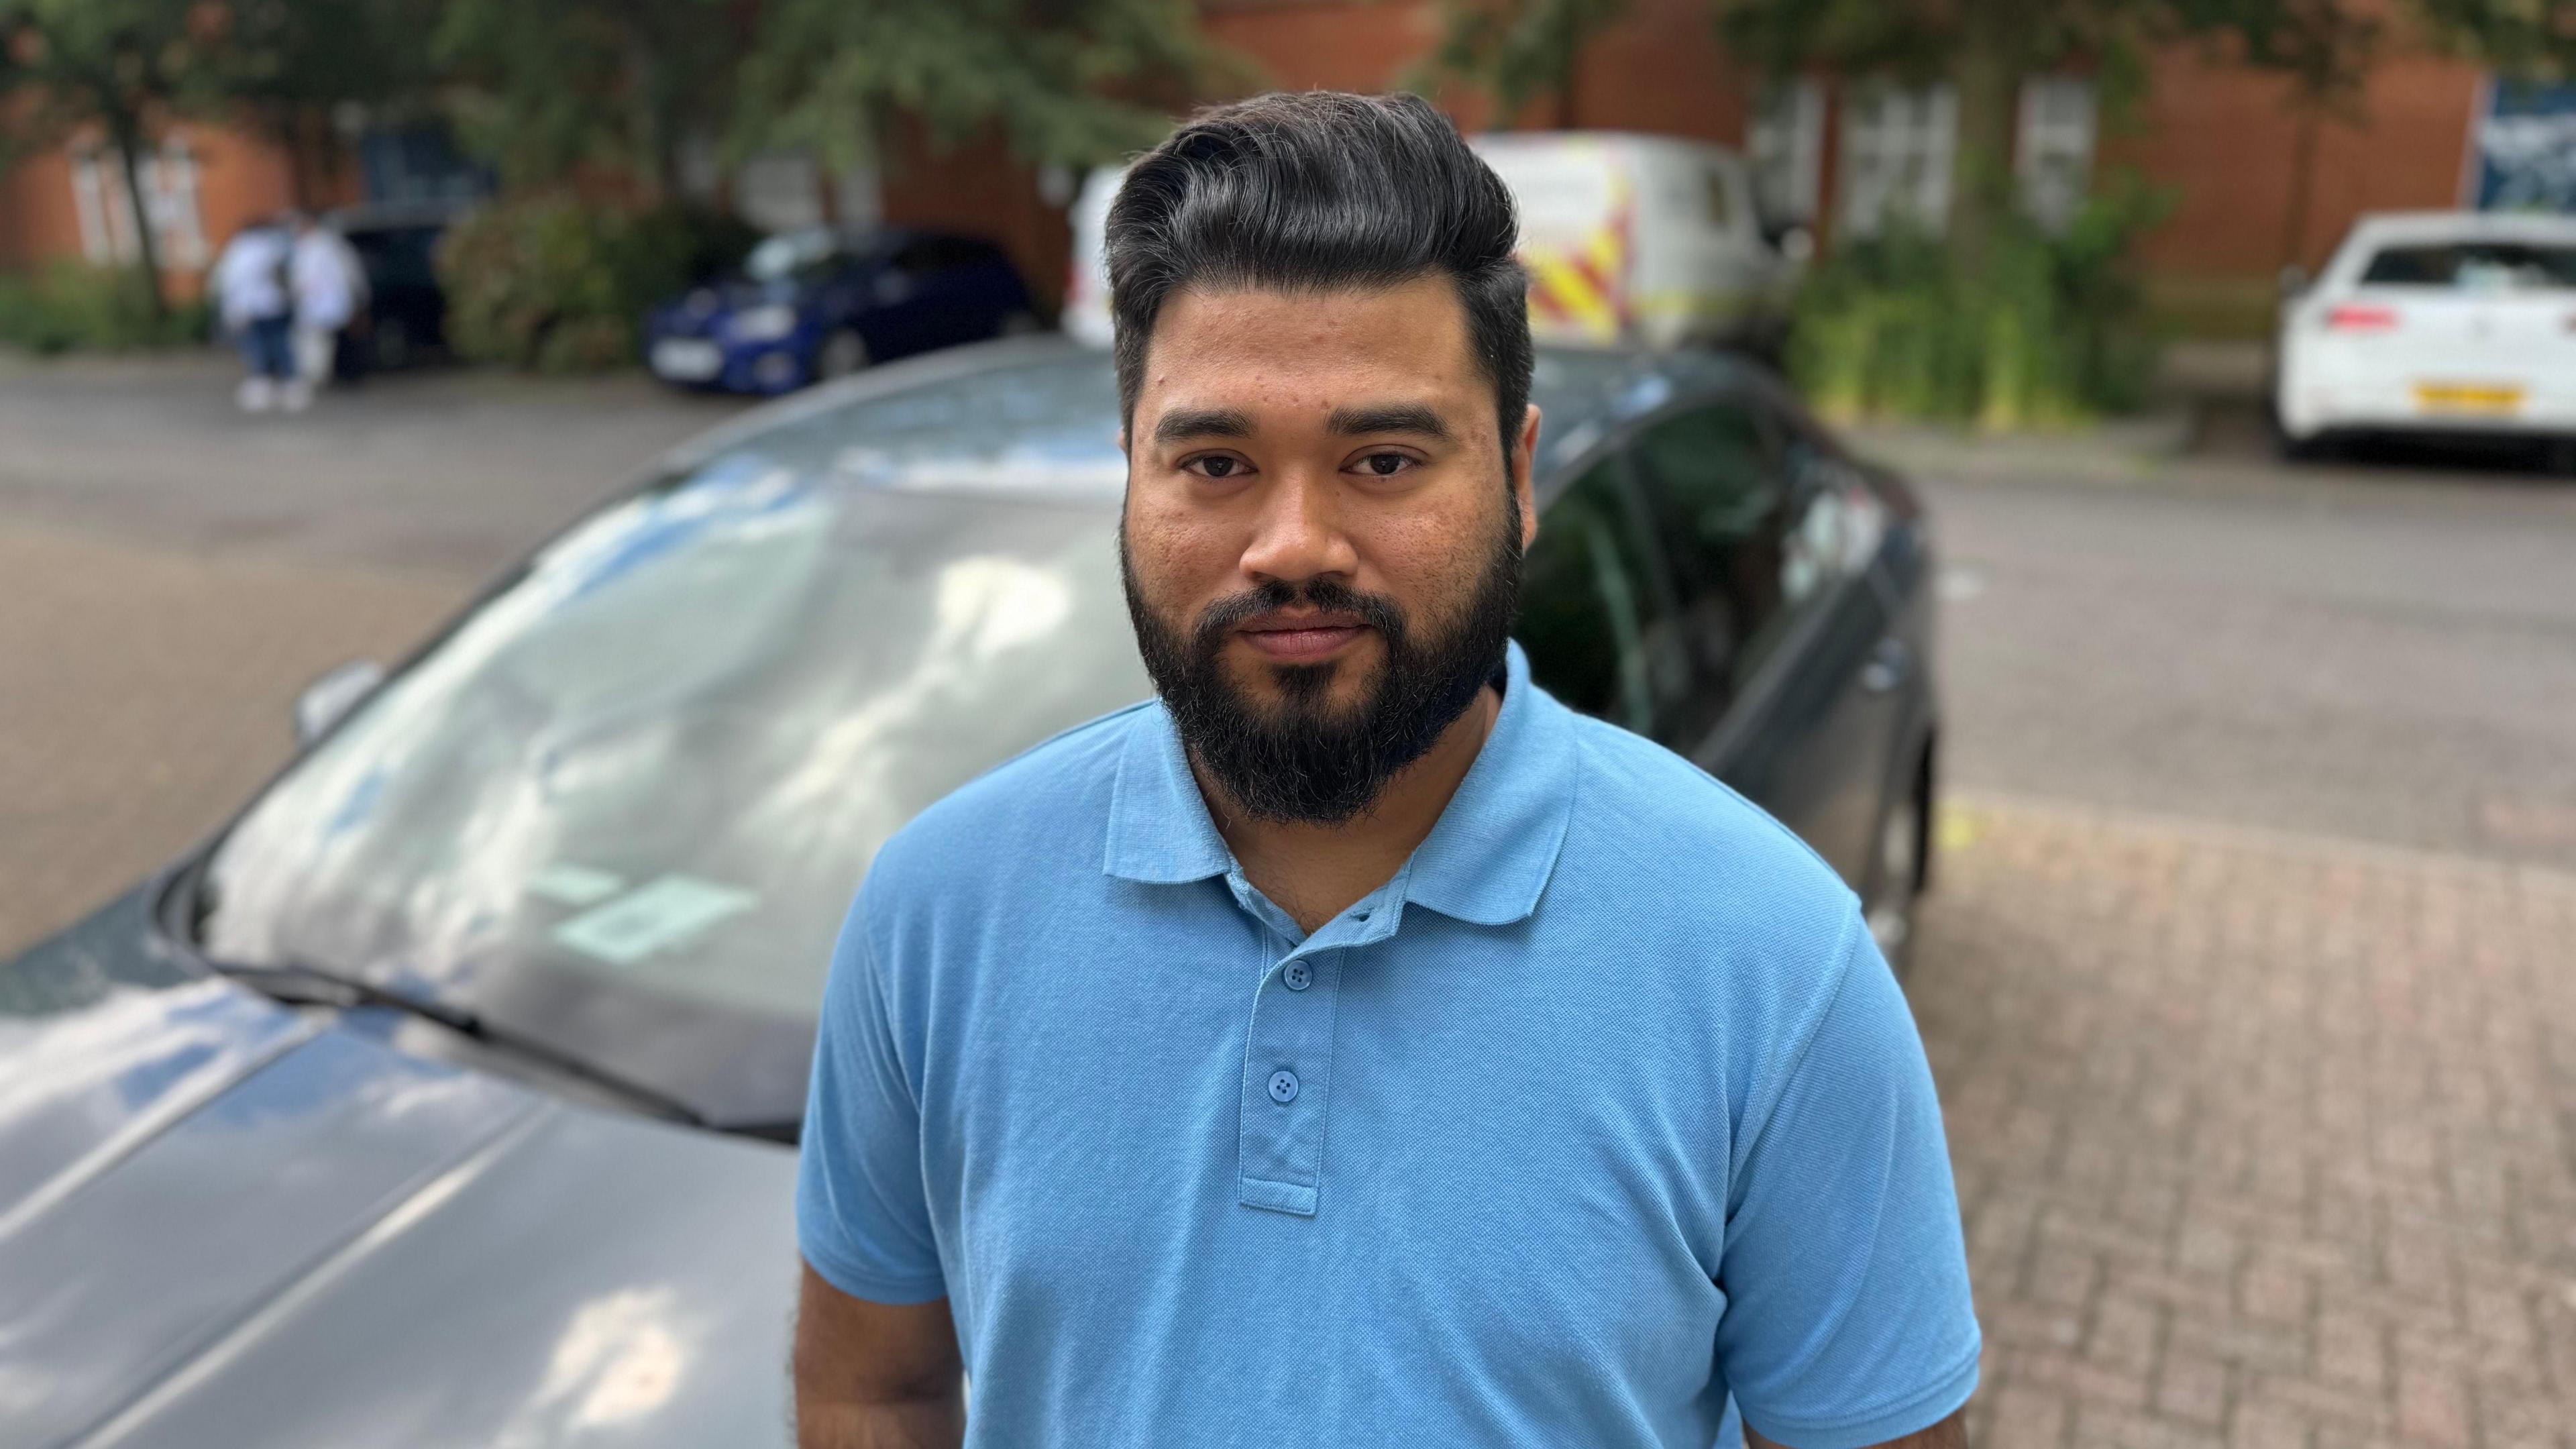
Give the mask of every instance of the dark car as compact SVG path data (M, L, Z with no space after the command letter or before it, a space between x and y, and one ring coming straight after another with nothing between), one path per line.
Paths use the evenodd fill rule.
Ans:
M1109 358L1051 337L966 349L823 389L728 425L537 551L389 678L342 674L307 700L315 740L212 841L0 974L0 1414L17 1446L783 1444L784 1356L797 1279L792 1153L824 972L847 902L880 843L933 799L1049 734L1144 695L1112 542L1123 478ZM1863 894L1882 941L1899 949L1922 872L1936 730L1927 529L1909 490L1838 449L1767 376L1728 360L1543 353L1542 532L1528 562L1522 638L1538 679L1570 703L1666 741L1788 821Z
M963 237L887 229L856 236L823 227L775 234L754 247L740 276L704 285L652 311L646 326L646 362L655 375L674 385L759 394L781 393L858 371L870 364L958 344L1036 330L1029 292L1007 259L990 243Z
M436 250L457 210L449 205L383 205L351 208L334 214L327 221L350 243L363 265L370 293L360 320L343 334L339 371L346 377L369 371L398 370L445 351L446 298L435 268Z

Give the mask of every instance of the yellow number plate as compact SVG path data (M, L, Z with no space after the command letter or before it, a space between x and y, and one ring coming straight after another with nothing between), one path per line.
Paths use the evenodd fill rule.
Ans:
M2526 390L2519 386L2436 383L2419 383L2413 388L2419 411L2438 414L2509 415L2519 412L2524 400Z

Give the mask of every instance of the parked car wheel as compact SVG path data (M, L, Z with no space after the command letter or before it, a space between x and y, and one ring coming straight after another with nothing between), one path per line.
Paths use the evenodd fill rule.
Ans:
M1878 836L1874 886L1866 913L1867 923L1884 957L1901 976L1907 969L1914 932L1914 918L1923 880L1928 828L1926 779L1919 773L1916 781L1886 808Z
M862 370L870 364L870 352L864 339L855 329L843 328L833 332L823 341L817 355L816 371L819 378L827 380L847 376Z

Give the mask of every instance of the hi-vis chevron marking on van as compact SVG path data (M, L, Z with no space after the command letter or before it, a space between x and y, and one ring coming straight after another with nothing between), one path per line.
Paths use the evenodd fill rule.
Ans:
M1531 274L1532 329L1537 341L1569 345L1666 347L1713 342L1770 346L1781 333L1801 267L1803 233L1785 253L1759 221L1749 170L1725 147L1668 137L1620 133L1496 133L1470 142L1513 192L1522 227L1521 258ZM1107 213L1125 169L1107 166L1091 173L1072 207L1073 257L1064 315L1065 331L1092 345L1107 346L1112 337L1102 245Z

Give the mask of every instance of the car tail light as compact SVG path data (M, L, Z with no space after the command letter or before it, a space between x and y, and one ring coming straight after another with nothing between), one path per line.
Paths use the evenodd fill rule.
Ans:
M2399 323L2399 314L2393 307L2346 304L2333 307L2326 315L2325 326L2328 331L2357 332L2372 332L2393 330Z

